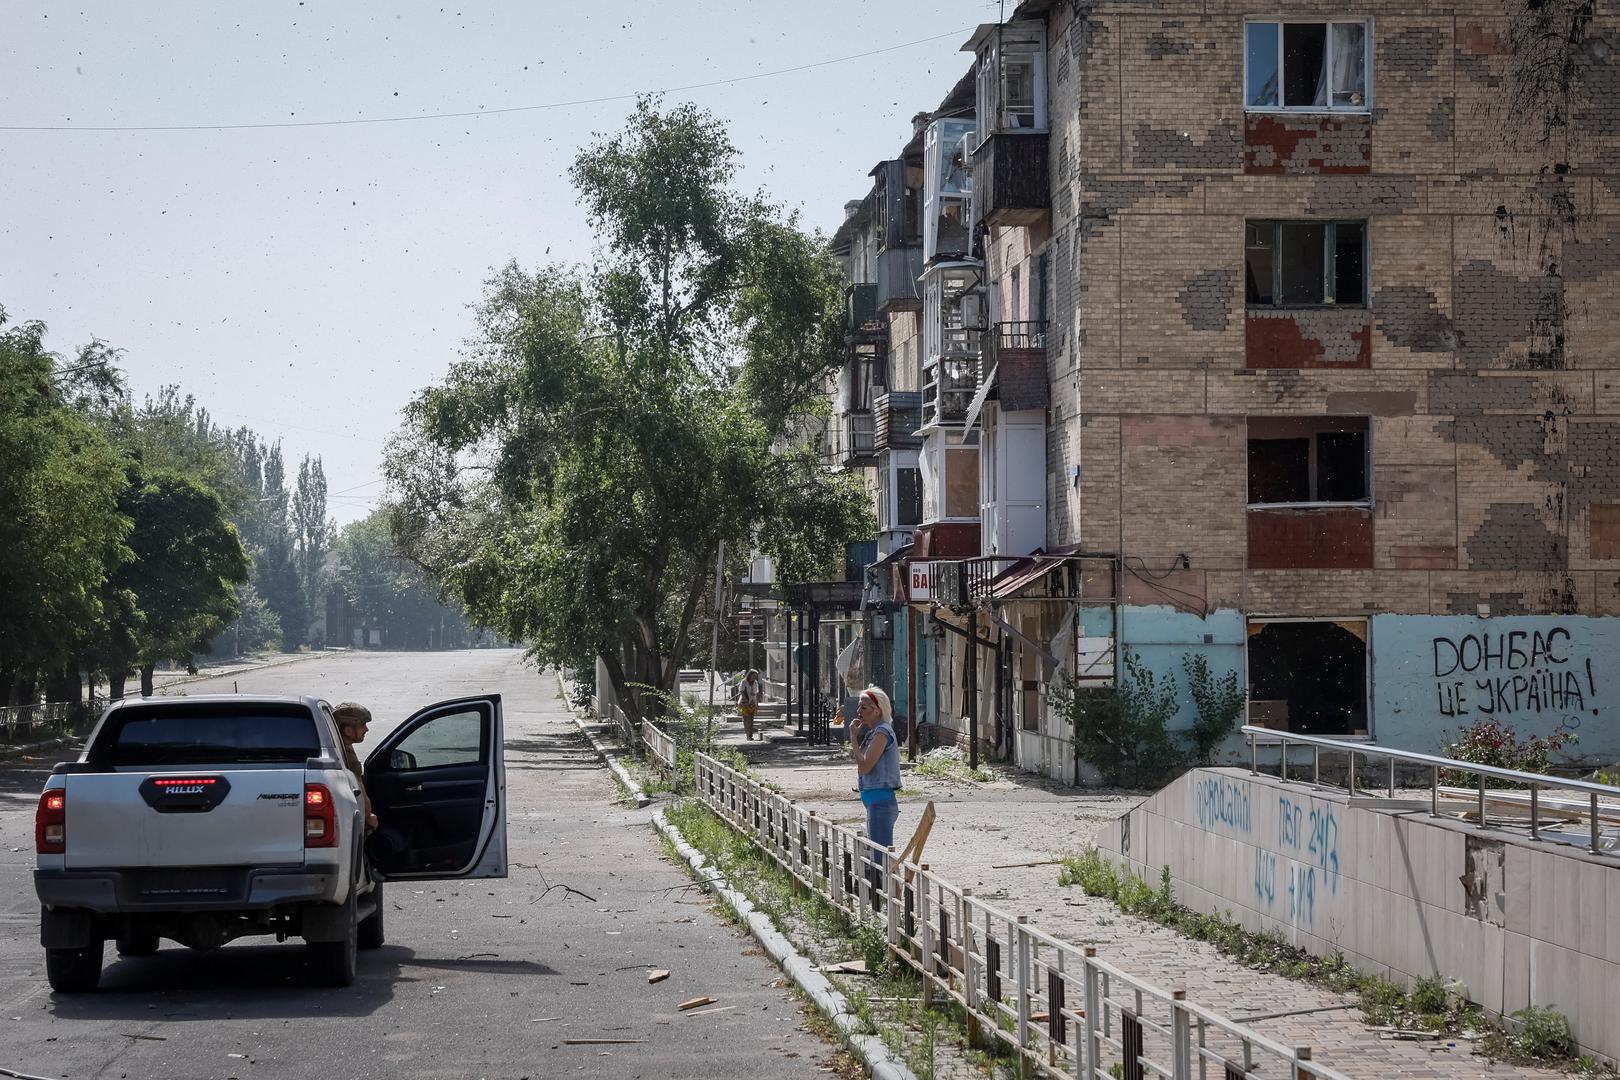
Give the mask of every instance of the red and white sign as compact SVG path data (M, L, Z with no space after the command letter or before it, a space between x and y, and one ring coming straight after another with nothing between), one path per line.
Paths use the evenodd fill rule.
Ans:
M913 561L908 564L909 590L909 600L914 603L928 603L930 595L930 563L925 561Z

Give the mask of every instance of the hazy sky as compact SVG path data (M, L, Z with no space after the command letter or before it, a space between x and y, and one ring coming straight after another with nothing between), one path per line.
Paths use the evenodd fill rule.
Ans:
M380 450L413 392L440 377L470 332L469 312L491 267L589 259L590 237L565 171L581 146L620 125L633 103L621 100L468 118L272 129L108 132L0 130L0 304L12 320L44 320L50 347L65 354L94 336L118 346L137 394L178 382L224 422L282 439L292 471L304 451L323 456L339 522L364 515L381 492ZM935 107L971 61L959 48L975 24L996 18L995 0L647 2L631 4L298 2L152 3L5 0L0 18L0 128L256 124L406 116L570 102L731 79L899 46L894 52L668 96L695 102L726 121L742 154L742 187L763 187L826 232L837 226L844 201L865 194L869 168L905 143L912 114Z

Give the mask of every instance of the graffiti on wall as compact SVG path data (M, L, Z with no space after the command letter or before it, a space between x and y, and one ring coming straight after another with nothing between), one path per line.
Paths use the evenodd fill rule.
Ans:
M1279 895L1286 905L1290 924L1313 927L1318 889L1329 895L1337 894L1340 876L1338 820L1330 804L1301 804L1285 796L1278 796L1278 833L1274 851L1258 846L1255 852L1255 894L1257 904L1270 913L1277 908ZM1287 879L1279 886L1279 860Z
M1620 679L1613 678L1611 657L1620 655L1620 618L1591 616L1476 616L1378 615L1372 618L1370 645L1373 691L1373 733L1380 743L1427 751L1447 744L1459 728L1487 718L1511 725L1522 735L1551 734L1561 729L1580 734L1574 752L1583 758L1607 761L1620 757L1620 727L1603 721L1620 711Z
M1574 638L1568 626L1555 626L1547 630L1516 630L1433 636L1431 644L1436 695L1442 716L1459 717L1475 713L1510 719L1521 714L1582 714L1588 710L1588 701L1597 699L1597 681L1591 654L1581 657L1574 655Z
M1250 834L1252 826L1250 793L1248 785L1235 782L1219 775L1200 776L1194 788L1194 793L1198 822L1206 829L1221 825L1228 831Z

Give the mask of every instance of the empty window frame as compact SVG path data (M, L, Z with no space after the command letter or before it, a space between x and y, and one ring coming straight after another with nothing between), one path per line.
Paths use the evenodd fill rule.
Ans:
M1245 107L1252 111L1286 110L1305 111L1367 111L1370 106L1370 24L1365 21L1308 22L1250 21L1245 24Z
M1369 420L1364 417L1250 417L1248 421L1248 501L1251 508L1314 504L1366 505L1371 501Z
M1249 723L1292 733L1328 736L1364 736L1368 733L1367 710L1367 621L1363 619L1323 620L1255 620L1247 625L1248 713Z
M1245 269L1246 303L1251 307L1274 307L1365 306L1367 261L1366 226L1365 221L1248 221L1245 228Z

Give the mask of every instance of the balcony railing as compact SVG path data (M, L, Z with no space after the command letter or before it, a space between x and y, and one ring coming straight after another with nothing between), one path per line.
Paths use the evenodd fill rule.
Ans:
M855 283L845 288L846 331L851 334L887 333L887 320L879 313L879 286L875 283Z
M974 202L978 221L982 224L997 226L1028 226L1037 224L1049 214L1051 202L1047 159L1049 136L1044 132L1005 132L992 134L981 143L973 155Z
M835 463L850 467L863 467L876 463L874 417L871 412L862 410L835 415L829 429L829 445L830 457Z
M925 365L923 377L923 425L927 427L936 426L959 426L965 423L969 409L980 382L979 361L976 354L971 358L943 360Z
M918 391L892 391L877 398L875 412L874 449L879 452L900 449L915 449L921 445L922 439L917 433L922 424L922 397Z
M982 337L984 378L988 378L993 369L996 373L996 385L987 397L999 401L1004 411L1020 411L1045 408L1050 404L1050 381L1046 362L1047 322L1043 320L998 322L986 330Z

